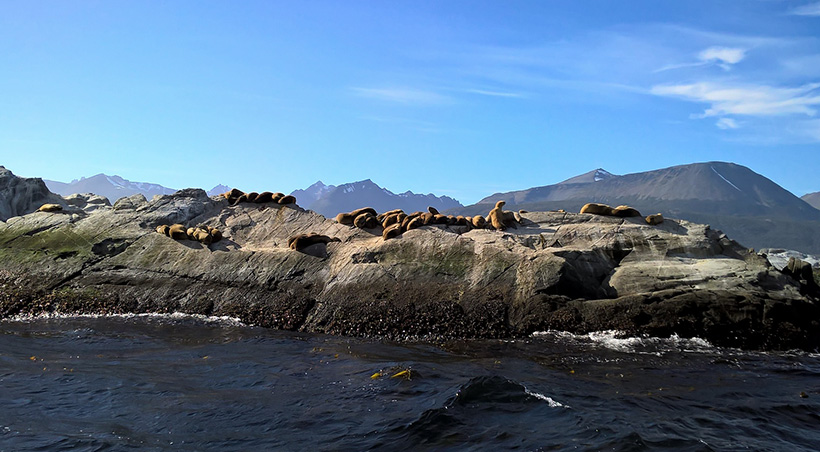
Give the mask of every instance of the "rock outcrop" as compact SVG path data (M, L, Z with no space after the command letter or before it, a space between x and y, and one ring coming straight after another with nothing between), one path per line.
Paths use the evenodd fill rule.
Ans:
M0 165L0 221L5 221L9 218L34 212L44 204L55 204L66 205L65 200L58 195L51 193L41 178L24 178L18 177L4 167Z
M0 317L48 312L175 312L235 316L250 324L285 329L345 335L366 335L397 338L488 338L521 337L547 329L581 332L616 329L631 334L698 336L720 345L759 349L816 348L820 345L820 310L815 293L807 293L799 282L772 267L768 261L707 226L668 218L661 224L650 227L642 217L624 218L560 212L520 212L518 228L499 231L434 224L422 226L385 242L379 231L345 225L294 205L240 203L232 206L223 196L209 197L200 189L187 189L149 201L131 198L97 208L91 213L68 211L59 215L37 212L11 218L0 226L0 280ZM219 228L224 239L211 245L189 240L172 240L154 231L158 225L175 224ZM321 244L322 253L297 252L289 247L288 239L310 233L340 239Z

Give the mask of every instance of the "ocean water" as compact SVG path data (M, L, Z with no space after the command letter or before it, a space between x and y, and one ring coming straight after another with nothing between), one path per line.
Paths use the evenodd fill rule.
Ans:
M275 331L245 326L233 320L174 315L11 319L0 322L0 451L95 451L402 450L539 451L568 450L613 451L674 450L685 451L764 450L812 451L820 449L820 355L802 352L762 353L716 348L702 340L673 338L619 338L613 331L582 336L548 332L523 340L490 340L437 343L400 343Z

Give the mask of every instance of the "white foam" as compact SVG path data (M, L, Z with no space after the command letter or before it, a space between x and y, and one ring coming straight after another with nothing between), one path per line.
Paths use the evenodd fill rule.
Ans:
M525 393L532 396L544 401L548 403L550 407L560 407L571 408L547 396L530 390L525 387Z
M532 333L532 337L554 337L560 340L591 343L602 347L621 352L632 353L654 354L658 355L666 351L702 352L714 350L714 346L704 339L698 338L682 338L675 333L667 338L645 336L643 337L628 336L624 332L616 330L605 330L581 335L560 331L545 331Z
M26 322L34 320L71 319L91 319L106 318L137 319L142 318L164 320L195 320L202 323L209 324L215 324L223 326L233 326L240 327L247 326L238 318L227 316L209 316L198 314L190 314L178 312L165 314L159 313L141 313L137 314L133 313L119 314L77 314L55 313L45 313L34 315L15 315L2 320L5 322Z

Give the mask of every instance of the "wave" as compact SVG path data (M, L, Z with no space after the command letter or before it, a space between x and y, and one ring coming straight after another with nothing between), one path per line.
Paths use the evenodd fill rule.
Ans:
M706 340L699 338L683 338L675 334L666 338L647 336L636 337L617 330L606 330L593 332L582 335L559 331L545 331L532 333L533 338L545 338L568 342L574 345L590 345L626 353L651 354L660 355L666 352L680 352L703 353L712 352L718 349Z
M16 315L0 320L0 322L15 323L28 322L44 320L101 319L144 320L161 322L162 323L198 323L206 325L233 327L244 327L248 326L238 318L227 316L209 316L198 314L191 314L179 312L171 313L136 313L114 314L77 314L55 313L44 313L33 315Z

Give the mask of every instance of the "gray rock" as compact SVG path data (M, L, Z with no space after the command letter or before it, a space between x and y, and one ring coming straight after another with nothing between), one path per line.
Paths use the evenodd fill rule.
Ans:
M40 178L24 178L18 177L4 167L0 166L0 220L5 221L10 218L36 211L42 205L48 203L59 204L66 208L66 202L58 195L51 193Z
M501 232L440 225L420 227L385 242L377 230L364 230L343 225L295 205L243 203L233 207L219 197L209 198L203 190L187 189L146 202L138 198L89 215L32 213L0 225L0 252L7 280L35 295L12 302L0 297L0 316L55 310L121 312L180 312L235 316L252 325L333 334L393 337L521 337L540 330L557 329L575 332L616 329L632 334L699 336L721 345L767 349L820 347L820 302L792 278L771 269L767 260L705 225L672 219L651 227L640 218L620 218L558 212L522 213L519 227ZM209 225L222 231L224 240L207 246L190 240L175 241L154 231L157 224ZM288 237L312 232L341 239L303 253L287 248ZM70 305L53 301L66 293L95 294L86 298L77 294Z

